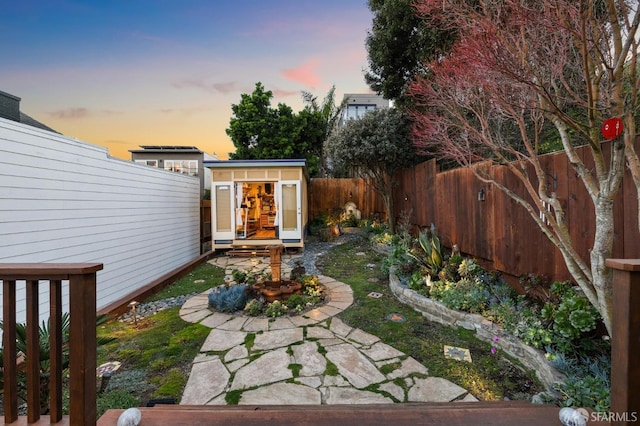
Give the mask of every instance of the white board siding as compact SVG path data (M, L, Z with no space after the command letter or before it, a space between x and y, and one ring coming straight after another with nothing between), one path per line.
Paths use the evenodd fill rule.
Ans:
M0 263L47 262L101 262L105 268L98 273L97 305L99 309L199 256L200 220L200 191L198 178L149 167L109 157L106 149L0 118ZM40 290L40 316L42 320L48 318L48 286L42 284ZM18 321L24 322L24 290L18 291ZM68 287L63 287L63 303L67 310Z

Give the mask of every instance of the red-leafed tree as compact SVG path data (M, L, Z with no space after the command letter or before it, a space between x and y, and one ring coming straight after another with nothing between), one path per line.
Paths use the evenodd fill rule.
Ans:
M469 166L479 178L494 185L526 209L547 237L558 247L572 276L601 315L606 328L611 334L611 312L612 276L604 261L611 256L614 234L613 204L622 182L626 161L631 168L636 184L640 188L640 162L634 148L636 134L634 117L639 107L637 68L640 13L637 1L612 0L416 0L417 11L438 20L432 24L458 29L460 38L450 53L427 65L431 76L413 82L410 90L416 105L414 134L415 143L421 150ZM557 138L593 202L596 220L595 236L589 259L582 258L575 248L565 217L562 200L555 194L539 158L551 132ZM524 197L492 178L486 165L503 164L523 183L528 197ZM617 116L624 121L624 133L612 142L610 152L603 152L600 130L604 119ZM577 154L576 147L587 144L593 169Z

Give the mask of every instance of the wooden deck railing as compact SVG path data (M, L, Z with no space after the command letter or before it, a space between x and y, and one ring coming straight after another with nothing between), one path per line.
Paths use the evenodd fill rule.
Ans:
M0 279L3 283L3 347L4 409L5 425L19 421L17 382L18 369L16 339L16 287L23 282L26 287L26 346L27 412L27 423L37 423L40 419L40 396L39 289L40 281L48 281L50 297L49 328L50 364L49 419L51 425L63 421L62 410L62 384L63 380L62 365L63 342L62 329L62 281L69 281L69 315L70 319L69 342L69 388L70 402L68 422L74 425L92 425L96 422L96 272L104 268L101 263L82 264L0 264Z

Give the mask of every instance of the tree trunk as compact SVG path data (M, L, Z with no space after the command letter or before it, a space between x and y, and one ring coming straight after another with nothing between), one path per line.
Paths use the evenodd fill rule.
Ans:
M598 195L595 205L595 212L596 222L594 242L590 255L592 275L592 282L597 295L597 300L590 300L600 313L610 336L612 332L611 326L612 310L612 271L605 266L606 259L611 257L613 248L614 228L613 201L609 199Z
M393 196L392 192L383 194L383 199L388 217L389 232L392 234L395 234L396 228L396 220L394 212L394 207Z

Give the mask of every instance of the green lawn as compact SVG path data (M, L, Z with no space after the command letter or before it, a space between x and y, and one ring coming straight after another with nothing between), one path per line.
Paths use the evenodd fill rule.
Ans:
M179 307L164 310L150 317L139 320L136 324L113 321L98 328L98 335L116 337L115 342L98 347L98 365L108 361L119 361L123 364L113 376L104 392L98 396L98 416L110 408L127 408L133 406L145 406L149 399L162 398L174 398L179 400L193 361L210 331L207 327L183 321L179 316ZM154 296L152 300L159 300L180 295L204 291L223 282L224 270L204 263L195 270Z

